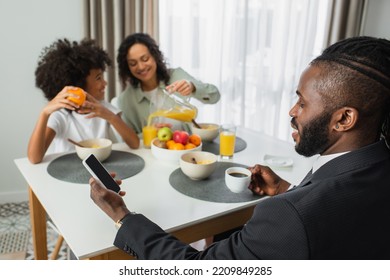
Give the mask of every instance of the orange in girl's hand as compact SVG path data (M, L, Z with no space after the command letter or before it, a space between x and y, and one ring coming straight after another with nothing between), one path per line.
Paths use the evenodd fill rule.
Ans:
M191 143L195 145L195 146L199 146L201 143L201 138L200 136L196 134L193 134L189 136L189 143Z
M82 88L76 88L72 89L69 89L66 91L73 94L78 96L77 97L73 96L68 96L68 98L67 99L75 103L80 106L83 104L86 98L86 95Z

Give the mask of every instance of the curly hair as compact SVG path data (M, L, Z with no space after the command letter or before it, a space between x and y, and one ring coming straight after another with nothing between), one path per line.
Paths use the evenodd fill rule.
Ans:
M59 39L48 47L44 48L39 58L38 65L35 71L36 86L42 90L46 98L50 101L66 86L76 86L85 89L86 83L86 79L92 69L100 69L105 71L106 67L111 65L111 60L108 55L103 49L96 45L94 40L84 39L79 43L75 41L71 42L67 39Z
M378 137L383 137L386 141L388 146L390 143L390 41L366 36L363 36L346 39L338 42L325 49L321 55L313 60L311 64L322 68L322 82L317 84L317 88L322 94L328 109L332 110L336 110L345 106L349 106L358 110L361 118L365 121L360 123L361 129L367 132L375 128Z
M157 66L157 77L158 81L162 81L166 84L168 84L170 78L170 74L167 68L164 56L163 55L154 39L150 35L143 33L135 33L130 35L124 39L119 47L118 51L117 60L119 71L119 77L123 87L125 87L128 81L134 87L139 85L141 81L134 76L131 72L128 65L127 61L127 57L128 51L134 44L141 44L147 47L150 53L153 57L156 62Z

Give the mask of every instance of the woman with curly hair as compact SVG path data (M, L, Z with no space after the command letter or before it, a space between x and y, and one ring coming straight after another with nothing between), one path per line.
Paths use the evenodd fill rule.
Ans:
M59 39L50 46L45 48L41 55L35 72L36 80L36 86L42 90L48 102L42 110L30 139L28 147L28 158L33 163L40 163L47 151L54 152L74 151L74 145L68 142L68 138L78 141L93 138L107 138L116 141L113 129L119 134L129 147L135 149L139 147L139 139L136 134L121 118L121 111L104 100L106 82L103 75L106 67L111 65L111 61L107 53L96 45L94 41L85 39L80 42L71 42L66 39ZM86 95L86 100L81 106L67 98L75 95L71 92L76 87L83 89Z
M124 92L122 92L118 98L118 106L122 109L124 121L129 125L138 133L142 132L142 125L145 123L150 112L150 104L156 94L165 88L170 92L174 92L182 96L191 96L205 104L213 104L219 101L220 94L216 86L198 81L180 68L172 69L168 69L163 55L154 39L147 34L141 33L135 33L124 39L119 48L117 57L117 61L119 69L119 76L123 86L127 86Z

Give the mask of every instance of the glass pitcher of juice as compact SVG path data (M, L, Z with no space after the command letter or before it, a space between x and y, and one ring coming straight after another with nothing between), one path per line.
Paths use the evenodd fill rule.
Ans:
M194 105L190 104L188 100L183 99L175 94L170 94L164 89L162 89L162 93L159 93L157 97L154 102L155 102L155 111L150 114L148 118L148 126L152 124L153 118L158 117L163 117L172 119L183 122L190 122L197 117L197 109Z

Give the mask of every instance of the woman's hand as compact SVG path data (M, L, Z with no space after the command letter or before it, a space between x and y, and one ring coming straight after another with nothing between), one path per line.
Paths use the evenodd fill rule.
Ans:
M252 172L251 181L249 188L254 193L260 195L269 195L271 196L283 193L287 190L290 185L291 184L281 178L277 175L267 166L258 165L258 164L253 167L247 168Z
M172 128L172 124L170 123L155 123L154 126L158 129L165 127L167 127Z
M166 87L166 90L171 93L176 92L180 93L183 96L187 96L191 94L191 93L195 91L195 88L191 81L185 80L179 80L177 81L176 81Z

